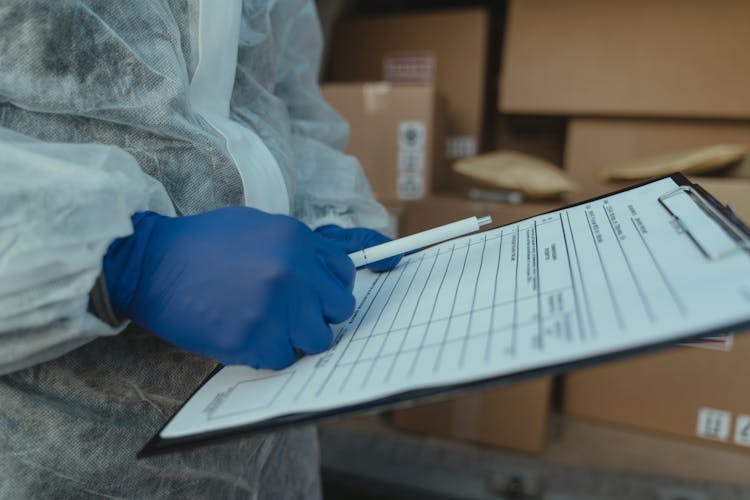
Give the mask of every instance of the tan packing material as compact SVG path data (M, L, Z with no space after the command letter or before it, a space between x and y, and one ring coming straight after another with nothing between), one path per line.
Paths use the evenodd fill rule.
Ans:
M563 408L567 414L708 442L726 445L750 451L750 338L750 333L737 333L730 351L681 346L664 351L569 373L564 377ZM750 224L750 180L700 177L691 177L691 181L696 182L724 204L729 204L741 220Z
M750 17L750 3L745 0L724 0L717 2L670 0L635 0L612 2L593 0L510 0L505 37L499 108L501 112L529 114L642 116L728 118L750 118L750 37L746 22Z
M668 120L613 118L574 118L569 121L566 142L564 168L575 181L581 184L591 195L600 194L616 189L623 184L605 185L600 179L600 173L606 166L669 153L680 150L729 143L750 147L750 122L745 121L735 122L696 120ZM725 175L736 177L750 177L750 161L746 160Z
M744 160L747 156L748 148L742 145L719 144L647 157L607 167L601 172L600 176L603 181L616 180L645 180L670 174L674 172L681 172L687 175L697 175L715 172Z
M534 199L545 198L554 198L568 192L575 191L577 187L560 168L548 162L533 156L513 151L498 151L474 157L458 160L453 164L453 169L456 173L466 176L487 186L507 190L518 191L526 198Z
M429 83L433 82L446 107L446 154L449 159L476 154L479 149L483 124L486 88L489 15L484 8L472 8L343 19L336 27L332 45L329 76L331 81L366 81L385 80Z
M401 199L420 199L432 192L441 183L442 163L442 121L439 102L433 87L428 85L395 85L379 82L359 84L327 84L323 86L323 94L330 104L349 121L351 132L347 152L360 160L376 197L382 201Z

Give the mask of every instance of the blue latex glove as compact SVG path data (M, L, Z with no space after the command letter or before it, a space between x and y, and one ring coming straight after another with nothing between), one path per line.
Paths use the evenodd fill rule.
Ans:
M390 239L378 232L364 228L355 228L345 229L335 225L325 225L316 229L315 232L324 238L336 244L347 254L390 241ZM377 272L387 271L394 268L400 261L403 255L399 255L373 263L369 263L366 267L371 270Z
M258 368L280 369L296 361L295 349L308 353L323 352L332 344L332 333L328 323L343 322L354 312L355 300L352 294L355 272L351 261L340 247L321 237L293 218L243 207L232 207L187 217L166 217L148 211L133 215L134 235L114 241L104 259L104 275L114 312L120 317L127 317L166 340L184 349L214 358L225 364L245 364Z

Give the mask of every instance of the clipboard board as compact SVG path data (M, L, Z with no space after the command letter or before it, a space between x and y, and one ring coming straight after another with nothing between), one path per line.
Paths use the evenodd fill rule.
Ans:
M182 406L143 448L138 454L140 458L227 440L239 436L276 430L288 426L308 423L382 409L409 405L456 395L472 390L494 387L539 376L556 374L600 363L658 350L678 343L712 335L721 334L750 327L750 311L742 320L664 340L646 341L642 343L613 351L555 363L482 378L402 391L384 396L312 411L293 412L245 424L228 426L223 428L176 437L161 437L162 432L185 406L223 367L219 366L200 384ZM663 179L671 179L677 187L658 196L658 203L669 216L677 228L685 234L707 261L719 261L740 252L750 255L750 228L737 218L730 208L724 205L699 186L692 183L682 174L675 174L663 178L647 182L565 207L536 217L557 213L562 210L588 206L592 203L647 186ZM727 237L727 244L720 249L710 248L696 228L685 222L679 207L672 203L681 194L686 194L696 206L712 220ZM530 221L533 217L518 222Z

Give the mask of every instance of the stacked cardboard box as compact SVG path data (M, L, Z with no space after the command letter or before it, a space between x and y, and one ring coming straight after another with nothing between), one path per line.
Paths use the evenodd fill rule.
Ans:
M584 115L646 117L750 118L750 51L750 33L745 23L750 16L750 4L744 0L723 0L719 2L672 0L635 0L602 2L595 0L510 0L509 5L499 103L501 112L513 113L579 116Z
M434 88L429 85L402 85L381 83L348 84L336 83L323 85L323 93L329 103L349 122L351 131L347 152L360 160L376 197L381 200L419 200L439 188L443 171L440 160L442 153L443 119Z
M428 404L407 409L390 412L389 417L394 426L407 431L459 439L531 453L539 453L543 451L546 440L552 381L550 377L544 377L458 397L447 401Z
M745 144L750 150L750 121L718 121L696 120L607 118L576 118L569 120L565 156L565 163L567 171L592 194L599 194L604 191L611 190L612 186L604 185L599 178L599 173L603 168L631 160L699 147L717 144ZM750 162L746 161L729 172L733 178L750 178Z
M498 104L500 113L547 116L566 116L569 120L564 164L574 178L595 194L607 189L598 182L597 174L602 168L623 161L693 147L722 143L750 144L750 53L745 49L750 43L750 31L745 29L744 20L750 17L750 3L743 0L728 0L716 3L673 0L657 2L638 0L602 3L595 0L538 0L531 2L511 0L509 4Z
M569 414L694 439L709 440L714 443L747 449L750 445L750 401L747 397L750 366L747 361L750 354L750 335L735 336L732 347L728 351L695 347L677 347L667 351L600 366L568 374L564 387L564 411Z
M349 94L350 105L338 109L352 121L353 139L350 151L362 157L378 196L400 214L400 234L407 234L471 215L492 214L497 224L505 224L624 186L601 184L597 174L602 168L624 161L686 148L722 143L750 143L750 51L750 32L743 26L750 15L750 4L742 0L703 2L678 0L599 2L592 0L509 0L499 90L500 125L497 146L510 146L553 160L564 155L565 168L584 189L572 197L548 204L488 205L438 193L456 183L448 169L451 159L481 150L487 55L488 18L486 11L474 9L350 19L340 23L335 33L329 75L333 81L359 82L389 80L395 86L404 84L433 85L435 97L420 102L445 100L445 156L436 151L424 167L422 198L418 190L400 189L398 144L392 117L387 131L364 113L367 101L365 87ZM750 409L736 402L745 385L728 381L748 378L741 365L744 341L737 340L735 351L721 352L687 347L649 357L578 372L567 379L565 407L572 414L684 435L695 434L697 427L714 428L730 414L729 430L718 436L741 432ZM544 417L548 410L549 378L394 414L393 422L403 428L537 451L543 441ZM749 221L750 180L699 179L699 183ZM511 438L501 430L516 428L505 418L519 418L531 439L514 430ZM704 387L735 387L724 398L710 398ZM528 125L544 123L545 133L528 132ZM733 170L733 175L748 177L747 167ZM687 380L696 391L686 390L678 380ZM434 133L432 139L437 148L443 140ZM546 132L565 134L568 138L549 137ZM636 393L648 394L651 400L635 398ZM690 376L689 367L700 367L700 371ZM402 105L390 108L398 114Z
M446 10L344 19L336 25L331 50L329 80L333 82L349 82L386 81L393 83L409 83L432 84L445 104L446 127L445 156L447 160L475 154L480 148L486 90L489 14L481 8Z
M750 51L750 32L743 26L750 15L750 3L745 1L699 2L678 0L602 2L594 0L510 0L498 107L502 113L545 116L565 116L568 122L564 165L589 196L596 196L625 186L621 184L604 184L597 175L605 167L645 157L714 144L750 144ZM750 411L746 396L750 386L747 359L750 337L737 336L732 349L725 351L686 347L575 372L565 378L563 404L566 413L680 436L706 438L715 442L744 447L750 446ZM693 179L724 203L729 204L740 217L750 223L750 162L722 173L733 177Z

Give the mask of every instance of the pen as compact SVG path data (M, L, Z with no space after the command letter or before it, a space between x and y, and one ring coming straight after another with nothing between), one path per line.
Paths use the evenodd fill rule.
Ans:
M356 268L391 257L401 254L411 252L427 246L478 231L480 227L492 222L492 218L488 215L479 218L471 217L445 225L414 234L362 250L348 254Z

